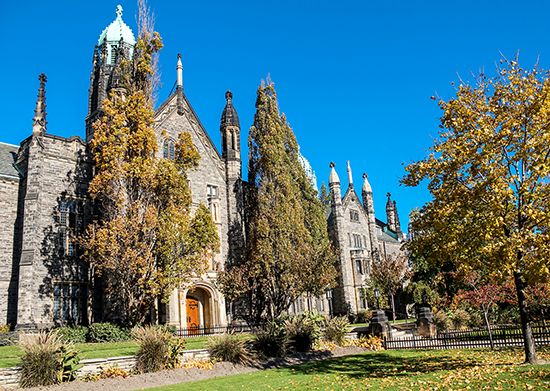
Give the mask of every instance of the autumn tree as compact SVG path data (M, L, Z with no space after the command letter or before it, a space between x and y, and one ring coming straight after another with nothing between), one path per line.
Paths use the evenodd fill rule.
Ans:
M408 259L405 255L399 254L384 254L377 259L373 261L370 278L373 285L389 296L394 320L396 319L395 304L394 295L402 288L406 281L410 278L412 274L409 268Z
M132 58L126 58L119 62L117 71L120 81L102 104L102 115L93 125L94 133L90 146L95 166L95 175L89 186L89 192L99 211L81 239L85 251L84 256L94 268L96 274L103 277L110 313L118 318L110 319L131 325L151 320L154 303L159 297L167 299L171 291L194 276L203 272L219 245L218 235L207 208L201 204L193 217L191 213L191 193L185 172L197 166L200 157L188 133L181 133L176 146L175 160L158 159L153 106L154 57L163 45L159 34L153 31L143 7L144 3L140 2L140 33Z
M402 180L406 185L416 186L426 179L432 198L411 221L413 237L408 246L410 254L420 254L433 264L452 262L459 271L488 270L493 278L503 281L510 277L514 281L523 332L526 361L532 363L536 361L535 347L526 300L525 289L538 281L548 281L550 265L550 212L549 208L550 190L550 80L546 71L536 68L529 70L522 69L516 61L503 60L496 76L491 78L482 73L473 85L461 82L456 91L456 97L438 103L443 111L438 139L428 157L407 167L408 175Z
M274 86L269 83L258 88L254 122L249 135L249 178L247 250L247 256L244 264L228 269L225 279L229 284L221 288L234 294L244 292L248 297L251 321L256 323L277 318L301 295L305 293L320 295L335 282L334 256L328 236L324 208L299 161L298 143L284 115L280 115ZM244 283L240 290L234 286L238 280Z
M486 276L474 271L472 271L462 277L462 281L466 285L466 289L460 290L453 299L455 303L467 303L478 309L482 314L489 337L491 349L494 349L493 335L489 318L489 312L496 307L498 303L504 302L508 299L509 288L504 284L500 284L486 280Z

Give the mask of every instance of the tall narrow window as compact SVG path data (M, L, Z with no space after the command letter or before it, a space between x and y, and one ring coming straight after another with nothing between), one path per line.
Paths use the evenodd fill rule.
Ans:
M170 139L165 139L163 145L163 158L171 160L175 160L175 145L174 140Z
M53 287L54 301L53 305L54 319L58 322L67 324L77 324L82 323L86 306L87 294L87 286L81 283L63 282L56 282Z
M79 212L79 204L74 200L63 200L59 202L58 231L59 236L60 256L75 256L77 247L75 239L82 225L81 216Z
M356 269L357 273L362 275L363 273L362 261L361 260L357 260L355 261L356 267Z

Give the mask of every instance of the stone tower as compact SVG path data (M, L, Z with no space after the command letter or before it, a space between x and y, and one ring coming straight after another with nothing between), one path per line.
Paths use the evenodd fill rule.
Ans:
M86 118L86 142L90 140L93 134L92 124L99 115L101 111L102 102L107 98L109 89L118 87L120 66L120 62L122 58L132 58L134 47L136 40L129 26L125 24L122 18L122 8L119 4L116 9L116 18L111 24L104 29L99 38L94 50L93 59L93 64L90 81L88 104L88 114Z
M340 271L339 276L338 287L334 291L333 302L334 300L334 309L336 313L344 313L353 312L353 304L355 301L354 282L354 278L349 266L349 251L348 240L346 240L346 220L344 210L342 203L340 180L335 168L335 163L330 163L331 172L329 178L329 186L332 203L332 214L333 218L332 225L333 239L338 244L339 260L338 270ZM349 169L348 175L352 176ZM349 185L353 186L352 181Z
M222 155L225 165L227 188L228 218L229 227L228 231L229 241L229 247L228 262L234 264L240 263L244 256L244 245L245 241L244 232L244 220L243 216L244 204L242 181L242 166L240 150L240 125L238 116L232 102L232 94L230 90L225 93L226 104L221 117L220 130L222 138Z
M372 253L372 260L378 260L379 258L378 249L379 247L377 238L375 214L372 188L368 180L368 176L364 172L363 177L362 195L363 205L368 217L368 225L371 249Z
M395 200L391 201L391 193L387 192L387 196L386 211L388 226L391 230L396 232L400 237L402 233L400 223L397 211L396 202Z

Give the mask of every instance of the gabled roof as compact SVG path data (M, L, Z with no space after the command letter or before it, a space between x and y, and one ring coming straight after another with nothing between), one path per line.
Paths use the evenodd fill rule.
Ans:
M19 179L20 176L19 173L15 167L15 163L17 154L19 147L15 145L0 142L0 176L7 177L15 179Z
M177 92L173 92L155 111L155 120L159 122L157 122L157 126L161 124L164 120L164 119L169 117L172 112L177 110L176 104L171 104L173 100L177 100ZM194 118L191 119L195 121L202 132L206 137L207 141L215 152L218 158L221 159L221 155L219 151L216 147L192 106L186 96L182 93L184 101L184 109L186 105L189 108L190 112L189 114Z

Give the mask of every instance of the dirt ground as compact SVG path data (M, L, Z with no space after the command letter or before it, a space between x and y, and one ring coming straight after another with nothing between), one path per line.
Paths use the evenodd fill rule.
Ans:
M258 362L250 366L237 365L226 362L219 362L215 364L213 369L208 370L195 368L166 370L158 372L135 375L129 377L125 379L120 378L100 380L96 382L89 382L75 381L54 386L31 388L27 390L68 391L101 390L136 390L193 381L201 380L230 375L247 373L265 369L293 365L305 362L362 353L365 349L357 347L348 347L344 348L338 347L331 352L328 351L297 354L281 359L272 359Z

